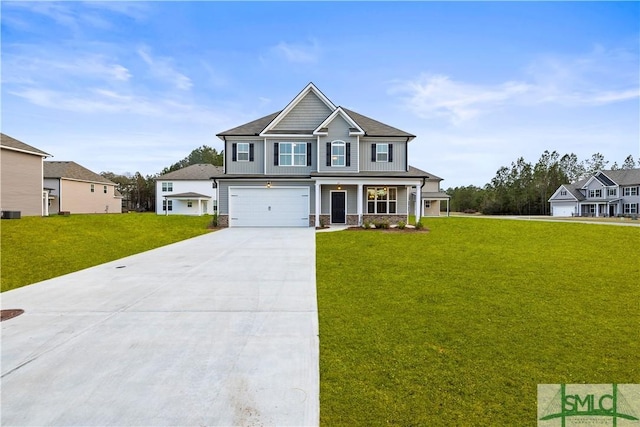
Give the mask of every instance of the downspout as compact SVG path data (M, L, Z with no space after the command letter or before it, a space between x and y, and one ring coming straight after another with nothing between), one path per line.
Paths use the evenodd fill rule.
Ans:
M213 183L215 190L215 208L213 212L215 215L218 211L219 203L219 196L218 198L219 193L218 184L217 180L213 177L209 178L213 181Z
M405 144L405 159L406 169L407 173L409 171L408 156L408 144L411 138L407 136L407 140ZM424 186L424 183L423 184Z
M223 174L226 174L226 158L227 154L226 139L223 135L222 138L222 139L224 143L223 146L224 155L223 156Z
M426 177L422 177L422 184L420 187L419 191L416 195L416 204L419 205L418 209L418 213L420 213L420 215L418 215L416 219L416 223L420 220L422 212L422 205L421 194L422 190L426 183Z

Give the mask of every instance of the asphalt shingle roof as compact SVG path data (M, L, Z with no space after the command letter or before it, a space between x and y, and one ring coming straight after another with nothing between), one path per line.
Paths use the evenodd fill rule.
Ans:
M27 152L37 155L45 156L50 158L51 155L45 152L25 143L7 135L3 133L0 133L0 145L4 147Z
M223 168L219 166L215 166L211 164L194 164L158 177L157 180L209 180L210 177L223 174Z
M413 138L416 136L368 117L342 107L342 108L364 131L366 136L399 137ZM253 121L217 134L218 137L231 136L258 136L281 111L279 111ZM300 131L288 131L282 130L280 131L269 131L268 133L278 134L282 133L289 134L300 133ZM309 134L313 132L314 128L305 132Z
M64 178L90 182L104 183L112 185L116 185L115 183L88 169L72 161L43 161L44 178Z

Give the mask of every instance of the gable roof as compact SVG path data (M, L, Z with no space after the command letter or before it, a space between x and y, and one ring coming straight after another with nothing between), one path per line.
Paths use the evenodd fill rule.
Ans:
M580 191L578 186L570 184L561 184L558 188L551 196L548 200L549 202L553 201L563 188L578 201L586 199ZM567 199L560 199L556 201L567 201Z
M318 134L327 134L328 130L327 128L330 123L339 115L351 126L349 130L349 135L364 135L364 131L346 112L342 107L338 107L320 124L316 128L313 133L317 135Z
M612 186L613 185L623 186L634 185L640 185L640 168L638 169L600 170L595 174L581 180L573 184L576 188L582 188L594 179L596 179L604 185ZM611 181L613 184L605 184L606 181Z
M25 143L7 135L3 133L0 133L0 146L3 148L26 153L40 156L45 157L51 157L52 155L45 152Z
M88 169L72 161L44 161L43 166L44 178L48 178L67 179L99 183L112 185L116 185L115 183Z
M307 94L312 91L329 106L332 112L327 118L334 114L336 109L340 109L352 120L347 120L348 122L353 121L355 125L353 132L358 132L358 128L364 132L364 136L379 137L401 137L411 139L416 138L414 135L365 116L343 107L337 107L330 102L311 82L303 91L298 94L294 100L289 103L285 109L217 134L218 137L223 140L227 136L256 136L282 133L272 129L299 101ZM311 134L314 130L311 129L307 131L294 131L303 134ZM322 123L318 123L315 130L318 131L322 131L321 126ZM292 131L287 131L287 133L295 133Z
M223 168L219 166L215 166L211 164L194 164L172 172L160 176L155 180L209 180L211 176L220 175L223 173Z

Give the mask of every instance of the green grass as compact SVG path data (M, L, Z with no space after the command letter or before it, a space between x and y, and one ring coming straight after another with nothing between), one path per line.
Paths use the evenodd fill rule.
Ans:
M460 218L423 219L431 233L384 233L373 231L347 231L317 234L317 276L320 330L321 424L326 426L417 425L439 426L460 425L536 425L537 383L640 383L640 341L637 334L640 323L640 228L580 224Z
M47 217L24 217L19 220L3 220L0 224L2 234L1 247L1 291L5 291L124 257L206 233L211 217L169 216L160 216L148 213L144 214L127 214L55 216Z

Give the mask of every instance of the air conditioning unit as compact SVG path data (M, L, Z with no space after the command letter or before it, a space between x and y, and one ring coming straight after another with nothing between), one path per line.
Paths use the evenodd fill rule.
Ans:
M1 218L4 219L20 219L21 217L21 211L6 211L6 210L1 212Z

